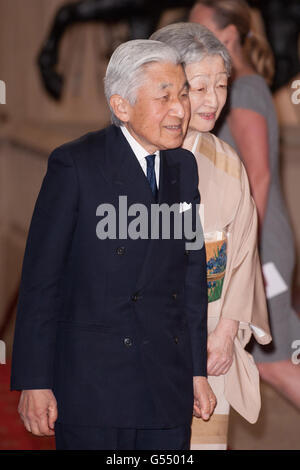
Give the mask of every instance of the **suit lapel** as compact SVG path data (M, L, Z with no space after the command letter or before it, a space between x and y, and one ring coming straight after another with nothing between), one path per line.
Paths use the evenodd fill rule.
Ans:
M151 204L155 203L153 195L150 186L140 165L129 144L120 129L114 126L110 126L106 131L106 145L104 154L100 164L98 166L104 178L113 188L117 196L123 195L127 195L128 199L128 204L139 203L145 205L150 213L151 209ZM159 205L165 203L169 205L180 202L179 177L180 179L179 167L172 162L172 158L171 151L160 151L160 170L158 200ZM149 239L147 245L146 253L142 265L141 271L136 286L137 291L153 280L155 271L162 261L161 245L160 240Z
M169 152L161 151L160 168L160 183L159 194L158 199L160 204L165 203L172 204L179 201L179 167L172 163Z
M124 195L128 195L128 203L138 202L148 206L155 201L149 184L141 166L121 130L115 126L111 126L108 130L106 142L106 148L104 160L101 165L101 170L105 178L115 190L117 196Z
M159 204L167 203L170 207L172 204L180 202L179 182L179 168L176 166L171 164L168 157L170 156L168 152L160 151L160 178L158 200ZM141 272L136 285L136 290L138 291L146 285L149 285L155 276L155 272L157 272L162 262L162 255L166 260L167 253L162 253L160 240L150 239L148 245Z

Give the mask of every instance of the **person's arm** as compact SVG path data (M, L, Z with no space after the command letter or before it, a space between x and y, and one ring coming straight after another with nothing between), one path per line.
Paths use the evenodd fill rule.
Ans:
M199 377L195 376L193 380L194 396L194 403L193 414L195 417L203 419L205 421L209 420L210 416L212 415L217 403L215 395L206 377L199 376Z
M244 166L242 163L240 176L241 190L240 198L235 215L228 229L229 233L227 243L227 263L221 301L221 315L220 320L215 330L211 332L208 338L208 375L214 375L226 374L232 364L235 338L241 322L250 325L259 326L268 324L268 317L257 245L257 211L251 194L247 174ZM264 328L266 341L269 333L268 329Z
M185 310L189 327L192 348L194 376L200 376L207 377L207 305L208 301L207 292L206 265L206 253L203 234L202 232L199 213L200 201L200 196L198 188L198 174L197 165L194 157L189 151L190 157L186 164L186 173L188 184L187 190L183 197L186 202L191 203L191 213L193 217L193 232L195 233L197 227L199 230L195 239L191 241L186 240L187 256L187 263L185 279Z
M241 323L245 325L254 326L261 330L262 336L258 338L255 333L256 338L260 343L264 344L270 341L270 334L268 324L268 315L262 273L258 251L257 240L257 213L254 201L251 196L248 179L245 168L241 164L241 194L239 203L234 218L230 224L227 241L228 249L227 261L221 301L221 316L220 323L229 320L232 327L231 333L236 333L233 321L238 328ZM218 341L213 341L215 336L213 331L208 340L210 355L212 348L212 342L216 352L218 349ZM218 333L218 325L215 331ZM219 370L218 373L212 375L219 375Z
M18 407L18 411L21 418L27 431L31 432L35 435L40 436L54 436L54 426L58 416L57 405L55 397L52 390L42 389L40 390L23 390L21 394Z
M269 153L268 134L267 122L264 116L257 112L243 108L233 108L228 117L228 123L230 130L238 148L238 152L245 166L249 180L252 195L257 208L259 224L259 229L261 229L265 213L267 203L270 180Z
M218 376L227 373L231 366L233 359L234 340L237 334L239 326L239 322L236 320L221 317L215 329L208 335L208 358L207 369L209 375Z
M56 340L56 326L61 304L60 281L67 258L77 217L78 187L76 172L72 159L64 146L54 151L49 158L48 167L35 207L28 236L23 265L13 347L11 385L11 390L23 390L20 401L19 410L26 427L36 433L51 435L56 404L52 391L53 385L55 344Z
M189 249L185 283L185 306L189 327L191 340L193 360L194 381L194 415L205 420L209 419L216 405L216 398L207 380L207 301L206 256L203 233L198 233L198 237L202 240L201 246L196 249ZM200 227L200 218L199 214L200 196L198 188L198 171L196 161L193 156L191 159L190 172L188 179L189 183L189 194L187 197L187 202L191 202L195 217L198 221Z

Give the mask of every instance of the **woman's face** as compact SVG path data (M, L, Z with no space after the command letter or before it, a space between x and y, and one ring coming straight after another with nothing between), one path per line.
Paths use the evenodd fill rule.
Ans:
M214 9L200 4L196 4L190 13L189 20L191 22L198 23L206 27L223 43L223 34L221 29L219 29L214 19Z
M188 129L203 132L207 132L212 130L217 120L226 101L227 95L227 85L228 79L223 58L218 55L214 56L207 56L199 62L190 64L186 66L185 70L188 81L190 85L190 89L189 94L191 106L191 117Z

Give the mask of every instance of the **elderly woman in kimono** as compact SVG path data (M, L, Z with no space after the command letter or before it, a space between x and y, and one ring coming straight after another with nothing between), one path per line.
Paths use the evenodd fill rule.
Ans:
M165 42L176 48L181 54L190 88L191 118L188 131L183 146L194 153L197 162L199 175L199 186L202 208L201 213L205 236L207 259L208 296L209 301L208 314L208 378L218 401L214 414L208 422L193 418L191 449L226 449L229 408L230 405L252 424L257 420L260 408L259 374L252 358L244 349L253 333L258 343L265 344L271 342L265 296L259 257L257 249L257 219L256 208L250 193L247 175L241 160L232 148L209 132L214 126L226 101L227 93L227 83L231 67L229 54L226 49L212 33L201 25L192 23L177 23L163 28L153 34L150 38Z

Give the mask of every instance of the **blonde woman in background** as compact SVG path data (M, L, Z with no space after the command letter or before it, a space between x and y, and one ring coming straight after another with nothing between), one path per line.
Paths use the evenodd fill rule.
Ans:
M268 305L273 342L271 348L262 348L254 343L252 353L256 361L262 378L283 394L298 407L300 407L300 366L292 363L293 341L300 338L300 321L291 306L291 288L294 259L293 237L281 191L279 174L278 125L271 94L267 85L273 78L273 61L271 52L264 38L255 32L251 25L251 11L245 0L198 0L190 14L190 20L208 27L229 51L233 65L232 82L229 99L229 111L217 135L231 145L239 154L246 168L252 193L258 212L260 232L260 253L262 262L272 273L266 277L267 288L273 289L273 276L279 273L286 286L285 291L276 293L268 299Z
M245 169L238 156L232 148L210 133L225 103L227 95L227 83L231 66L229 54L220 41L206 28L190 23L178 23L163 28L154 33L151 38L172 45L181 55L190 87L191 117L187 134L183 146L194 153L197 162L199 178L199 189L204 210L204 218L203 223L207 257L208 289L208 379L218 400L214 414L208 422L193 418L191 449L227 449L227 435L229 404L250 422L256 422L260 408L259 374L251 356L243 350L253 331L257 341L263 344L270 342L266 303L256 241L257 233L257 217L254 203L250 195L249 185Z

